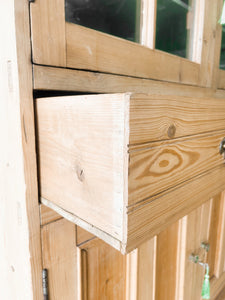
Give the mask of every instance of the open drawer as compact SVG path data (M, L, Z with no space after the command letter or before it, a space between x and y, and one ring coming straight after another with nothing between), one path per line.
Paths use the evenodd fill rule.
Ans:
M61 215L101 238L123 253L129 252L141 243L162 230L225 188L225 173L224 156L220 154L219 149L221 142L225 136L225 100L217 99L196 99L185 97L136 94L120 94L72 96L36 99L37 146L38 152L40 190L41 202L55 210Z

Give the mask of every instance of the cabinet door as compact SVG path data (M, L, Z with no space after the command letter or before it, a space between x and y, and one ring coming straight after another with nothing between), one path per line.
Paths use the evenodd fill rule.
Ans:
M196 62L190 61L185 58L157 50L148 48L146 46L154 47L155 39L156 1L140 0L125 1L121 2L116 1L108 3L103 1L90 1L86 2L65 0L36 0L31 4L31 25L33 60L35 64L49 65L86 70L90 70L146 78L176 82L195 85L201 84L199 59L194 59L194 55L190 55ZM182 8L177 2L172 1L166 9L164 3L159 3L159 12L164 10L164 14L159 15L157 25L163 34L160 38L156 40L156 46L160 49L164 49L163 44L157 42L165 40L165 36L174 36L178 37L182 35L182 39L190 41L190 53L195 53L194 48L199 48L198 52L200 53L199 40L202 41L203 25L203 14L194 14L195 7L203 10L199 0L194 0ZM174 29L185 27L184 31L165 34L167 27L174 23ZM169 11L173 22L165 19L165 13L169 14ZM132 32L121 32L127 29L133 28ZM182 52L178 49L172 53L178 54ZM169 41L168 43L176 45L176 41ZM108 18L104 21L105 14L109 14ZM195 38L199 43L191 43ZM185 44L181 50L187 51ZM187 22L193 17L194 22ZM181 21L177 26L176 19ZM215 12L217 7L212 7ZM190 17L190 9L193 15ZM178 13L182 15L176 18ZM200 20L195 19L199 15ZM189 31L195 34L188 34Z
M70 222L55 215L49 210L44 210L43 213L48 213L48 221L54 216L53 223L43 223L42 232L43 267L48 269L49 279L49 292L50 300L60 299L97 300L111 299L130 300L183 300L187 299L200 300L204 274L204 270L202 266L191 261L189 255L194 254L199 256L200 261L209 264L210 270L211 298L215 300L217 296L222 297L225 277L225 240L224 236L225 220L225 192L217 195L148 241L144 243L131 253L125 256L102 241L81 228L75 226ZM202 241L210 246L208 252L201 247Z

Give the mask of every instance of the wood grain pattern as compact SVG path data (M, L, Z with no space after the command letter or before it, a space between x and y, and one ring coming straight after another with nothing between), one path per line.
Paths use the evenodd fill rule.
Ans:
M218 222L218 235L216 252L215 259L215 275L219 278L225 270L224 266L225 260L225 250L224 252L225 246L225 216L224 218L225 212L225 192L221 193L221 198L220 209L218 217L219 221Z
M225 101L221 99L216 99L208 98L200 99L188 97L167 96L134 94L131 96L130 113L130 144L144 143L152 141L170 139L168 130L172 127L175 129L172 138L176 138L184 136L216 130L225 129Z
M163 52L149 49L149 48L115 37L77 25L69 23L66 23L66 31L67 67L72 68L84 69L104 72L138 77L145 78L149 78L168 81L183 83L194 85L198 85L199 77L200 65L179 57ZM138 59L139 56L143 59Z
M77 298L77 273L76 269L77 265L76 237L75 225L64 219L62 219L42 227L42 239L43 261L43 267L48 269L49 296L51 300L63 300L61 299L76 300Z
M179 225L178 227L178 222L176 222L158 235L157 238L157 243L156 266L156 299L158 300L171 299L175 299L176 287L176 280L177 258L178 231Z
M132 205L151 196L158 195L162 192L167 190L215 167L223 164L224 159L217 150L225 134L225 130L217 135L200 137L181 141L177 140L172 143L162 143L158 146L151 144L145 149L133 152L130 153L129 174L129 205Z
M40 198L41 202L42 203L46 206L56 211L59 215L80 227L89 232L95 236L100 238L113 247L118 250L121 250L121 242L110 235L106 232L96 227L91 224L86 222L70 212L67 211L55 204L53 202L43 198Z
M184 293L185 275L186 255L187 225L187 216L182 217L178 222L178 229L177 234L178 232L177 255L177 259L176 278L176 283L175 300L185 299L184 298Z
M186 192L185 187L199 185L195 187L204 194L204 178L209 178L211 170L217 170L218 181L215 185L216 193L224 184L223 179L218 174L224 172L223 158L219 153L219 145L225 134L225 130L214 131L225 127L225 101L221 99L194 99L187 97L119 94L93 95L37 99L37 125L39 153L41 196L47 205L52 206L56 205L57 211L79 225L111 243L126 252L127 239L135 241L135 236L138 235L137 241L143 239L145 235L139 234L139 221L144 222L144 226L140 227L140 232L148 228L148 235L153 228L156 232L163 225L160 220L158 229L156 217L163 217L161 211L162 199L172 209L166 213L168 219L173 220L175 207L177 212L177 219L184 215L189 203L194 204L191 199L184 203L177 196L172 202L172 197L181 191ZM193 208L202 203L201 195L196 193L197 199ZM152 210L149 214L145 212L155 205L155 215L151 221ZM135 225L130 226L138 213L135 235ZM129 137L133 144L129 146L129 153L127 153ZM213 188L211 184L207 187L212 194ZM151 143L142 143L147 141L156 141ZM143 214L143 218L139 215L139 211Z
M128 156L126 149L128 142L128 136L124 125L129 121L125 119L128 114L128 95L117 95L111 96L88 96L41 99L37 100L37 118L39 142L39 153L41 192L42 197L47 199L96 227L121 240L123 232L122 231L123 213L127 190L126 186L128 167Z
M38 0L31 3L30 7L31 13L31 26L32 40L33 62L39 64L58 66L66 66L66 54L65 31L65 23L64 0Z
M87 281L82 283L87 287L86 293L88 300L116 300L114 299L122 300L126 299L126 257L102 241L98 239L94 239L86 244L81 248L86 257L86 263L84 267L87 269L83 271L87 273Z
M147 201L134 210L128 210L128 232L127 234L128 238L126 251L129 252L140 244L163 230L168 226L187 214L207 200L224 190L225 186L225 170L223 166L220 167L204 175L196 178L178 189L176 189L158 198L152 198L148 203Z
M204 20L203 39L201 58L200 84L199 85L209 87L216 87L217 83L217 75L219 67L219 63L221 42L221 26L218 22L221 14L222 5L222 1L220 0L215 2L209 1L205 1L204 16L205 22Z
M123 93L127 92L142 93L157 95L168 95L187 96L195 98L204 97L225 98L225 91L186 85L184 84L165 82L147 79L128 77L130 76L124 76L108 74L77 70L62 68L49 67L45 66L33 65L34 81L34 89L41 90L75 91L93 93Z
M208 242L209 238L209 234L211 211L211 201L209 200L197 209L192 212L187 216L186 229L185 255L184 260L184 271L183 294L183 300L196 299L201 299L201 293L202 285L204 277L204 268L197 264L195 264L188 259L191 254L199 255L199 260L206 263L206 251L201 248L201 242Z
M208 254L207 261L210 267L210 275L211 279L214 276L218 276L220 272L219 273L218 267L219 267L217 259L217 255L222 249L219 251L218 247L221 242L222 235L220 233L220 227L222 223L221 220L222 215L220 212L222 208L223 210L223 203L221 195L221 193L220 193L214 197L211 201L212 201L212 208L210 224L209 242L210 248Z
M140 300L155 300L156 275L156 271L157 243L157 237L155 237L144 243L138 247L138 263L137 286L137 299Z
M40 221L41 225L45 225L49 223L53 222L60 219L61 218L63 217L58 214L53 210L42 204L40 206Z

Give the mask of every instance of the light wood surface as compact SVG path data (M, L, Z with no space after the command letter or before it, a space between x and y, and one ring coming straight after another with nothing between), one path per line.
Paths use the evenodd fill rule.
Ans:
M160 232L183 216L189 213L201 204L205 202L205 199L209 199L225 189L225 170L223 166L221 167L194 179L178 189L175 189L158 198L153 198L148 201L144 202L135 209L128 210L128 232L127 234L128 238L126 251L128 252L156 234ZM150 222L146 220L152 220Z
M221 26L218 22L221 15L222 4L221 0L216 1L212 1L206 0L204 7L204 22L203 37L203 41L201 53L201 62L200 81L200 85L208 87L210 86L216 87L217 83L217 75L219 67L220 50L221 42Z
M141 3L141 16L140 37L140 44L152 49L154 49L155 48L156 24L157 1L158 0L142 0Z
M151 196L158 195L163 192L188 180L215 167L223 164L224 158L218 151L219 146L225 135L225 130L218 135L194 137L186 140L176 140L166 143L160 143L159 145L149 144L147 148L144 148L134 152L130 151L129 176L129 205L132 205Z
M86 222L70 212L67 211L50 201L44 198L40 198L41 203L48 207L49 208L56 211L59 215L80 227L81 227L86 230L91 234L96 236L100 238L113 247L118 250L121 251L121 242L117 239L113 237L106 232L105 232L89 223Z
M123 214L126 203L122 202L126 198L127 188L128 156L127 152L128 134L127 117L129 113L129 102L128 95L121 94L112 96L85 96L44 99L37 100L37 114L40 174L41 192L42 196L94 226L116 238L122 240L123 230Z
M136 249L130 253L126 256L126 300L136 300L137 298L137 288L138 268L138 249Z
M86 299L91 300L96 300L100 299L105 300L113 300L115 299L122 300L126 299L126 257L99 239L95 239L85 244L81 247L82 251L81 254L85 256L83 262L82 270L83 274L86 274L86 280L87 281L83 280L84 287L86 287L85 291L82 292L86 294Z
M62 216L61 216L55 211L51 209L46 206L41 204L40 207L40 223L41 225L45 225L49 223L53 222L62 218Z
M201 64L202 54L203 38L203 34L205 10L205 0L197 0L193 1L189 1L189 5L191 7L187 14L187 39L188 45L187 49L188 53L187 57L191 60L197 63Z
M209 233L211 212L211 204L210 200L203 205L189 214L187 217L186 228L186 238L184 274L183 293L183 300L196 299L194 298L201 299L201 293L202 285L204 277L204 268L199 265L194 263L189 260L189 256L192 254L199 256L199 260L206 263L206 251L201 248L201 242L208 242L209 237Z
M218 80L217 85L218 89L220 89L224 90L225 88L225 70L220 69L218 72Z
M96 237L87 231L82 228L78 226L76 226L76 242L77 246L81 246L79 245L86 243L95 238L96 238Z
M64 299L69 300L76 300L77 286L77 273L76 269L77 265L76 237L76 232L74 224L64 219L43 226L42 231L42 242L43 264L43 268L46 268L48 271L49 299L56 300L60 300Z
M138 251L137 282L137 299L140 300L155 300L156 276L156 268L157 246L157 238L155 235L155 237L146 242L139 246Z
M216 299L217 295L219 297L220 292L223 290L224 286L225 277L225 273L223 273L219 279L217 279L214 277L212 278L210 287L211 291L211 298L216 300L223 300L223 298L221 299Z
M178 222L176 222L158 235L157 240L157 246L156 269L156 294L155 299L175 299L176 283L176 279L177 259L177 254L178 232Z
M189 85L165 82L154 80L138 78L116 75L77 70L73 69L59 68L35 65L33 65L34 79L34 88L38 90L48 90L75 91L93 93L116 93L127 92L142 93L158 95L165 95L190 96L196 98L205 97L225 98L225 92L221 90L216 92L215 89L198 87Z
M134 43L77 25L70 23L66 23L66 44L67 68L74 68L99 71L104 72L146 78L183 83L193 85L198 85L199 77L200 65L182 58L163 52L156 50L152 50Z
M32 58L34 63L47 65L60 66L66 66L66 52L65 29L65 14L64 10L65 2L64 0L37 0L30 4L31 20L32 46Z
M169 139L192 135L200 133L223 129L225 128L225 100L210 98L199 99L194 97L184 97L161 95L148 95L134 94L131 96L130 113L130 144L144 143L152 141ZM173 130L170 132L171 126Z
M220 193L211 199L212 203L211 214L210 229L208 242L210 245L209 253L208 254L207 261L210 267L210 277L216 276L217 278L221 275L219 270L220 266L218 259L217 254L219 254L222 249L221 248L221 239L223 239L223 236L221 230L221 226L223 225L223 221L221 220L221 216L223 220L223 214L221 213L221 209L223 212L223 200L221 196L221 193ZM219 250L219 246L220 244L220 248Z
M55 207L59 213L100 237L123 252L130 251L142 242L158 233L168 225L177 220L202 203L206 190L212 196L214 191L219 192L223 190L225 184L221 175L225 172L223 164L224 160L223 156L219 154L219 146L225 134L225 102L221 99L183 97L173 96L163 96L136 94L111 94L107 95L95 95L42 98L36 100L37 117L38 148L40 171L40 181L42 202L51 207ZM205 183L210 180L211 174L216 174L212 181L217 180L214 187L211 183L205 188ZM189 195L197 189L195 195ZM187 200L179 200L180 197ZM128 149L129 140L131 144ZM166 222L161 221L166 218Z
M225 260L225 250L224 252L225 244L225 217L224 219L225 211L225 194L224 191L221 195L221 200L220 198L221 203L220 204L220 208L218 216L218 235L216 251L215 260L215 275L219 278L225 270L224 266Z

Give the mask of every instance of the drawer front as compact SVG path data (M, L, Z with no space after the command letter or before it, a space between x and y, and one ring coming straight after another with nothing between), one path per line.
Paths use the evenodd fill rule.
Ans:
M37 114L38 151L39 157L41 197L51 201L67 211L116 238L122 241L122 236L124 205L124 187L125 175L129 167L125 165L124 152L129 140L125 141L124 129L125 117L124 110L128 108L127 95L118 95L62 97L36 100Z
M119 249L134 248L142 241L159 232L161 228L186 214L188 209L196 207L202 203L203 195L206 202L207 197L219 192L225 188L224 175L224 157L219 152L220 143L225 136L225 101L214 99L197 99L182 97L143 95L125 93L119 94L75 96L36 99L37 127L40 182L40 192L44 202L49 203L63 211L68 218L72 216L72 220ZM210 182L211 174L215 174L211 185ZM167 212L162 212L165 207Z

